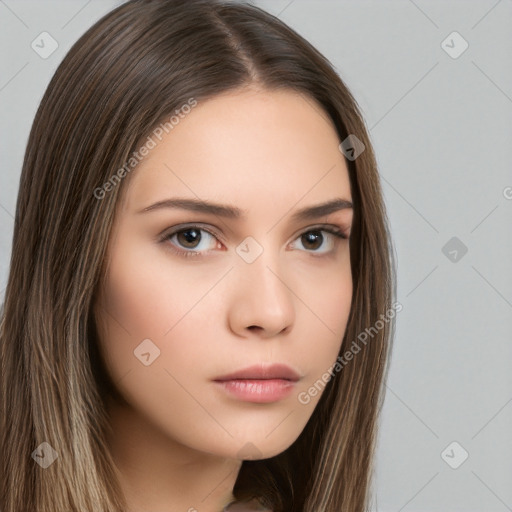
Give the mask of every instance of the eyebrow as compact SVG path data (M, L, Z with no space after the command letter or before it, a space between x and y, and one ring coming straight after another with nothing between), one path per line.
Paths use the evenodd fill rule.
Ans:
M225 205L196 199L180 198L172 198L159 201L138 211L137 213L144 213L165 208L180 209L219 216L232 219L239 219L248 212L230 205ZM334 212L346 209L353 209L353 205L351 201L340 198L336 198L326 202L301 209L294 213L291 218L295 221L303 221L315 219L324 216L328 215Z

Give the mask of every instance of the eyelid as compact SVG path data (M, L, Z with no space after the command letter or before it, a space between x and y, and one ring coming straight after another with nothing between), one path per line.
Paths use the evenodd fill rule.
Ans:
M166 229L158 236L159 241L164 241L172 236L177 233L184 230L196 227L207 232L212 236L216 238L226 246L227 242L225 236L218 231L212 228L209 224L205 224L200 222L190 222L176 225Z
M293 236L292 241L294 241L300 236L305 233L312 231L326 231L333 234L339 234L344 238L348 239L350 235L350 226L340 226L335 224L321 223L312 225L300 230Z

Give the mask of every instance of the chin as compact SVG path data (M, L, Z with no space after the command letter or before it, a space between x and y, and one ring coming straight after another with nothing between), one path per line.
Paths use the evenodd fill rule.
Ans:
M215 448L210 452L224 457L239 460L259 460L271 458L282 453L290 447L300 435L301 431L296 430L278 433L277 430L269 435L257 433L252 434L246 431L243 436L237 436L228 439L223 443L220 441L215 443Z

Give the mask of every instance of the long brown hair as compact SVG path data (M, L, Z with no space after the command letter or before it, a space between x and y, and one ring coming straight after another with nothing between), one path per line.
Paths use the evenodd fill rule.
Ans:
M353 283L352 306L340 353L342 357L361 333L376 324L392 306L395 290L394 260L376 162L368 134L358 104L326 58L279 19L250 4L211 0L130 0L104 16L75 43L58 68L43 97L29 137L19 186L10 268L0 324L1 373L0 508L3 512L122 512L124 504L105 437L108 422L103 394L108 382L98 356L96 330L91 314L96 291L103 277L102 269L116 205L128 179L111 181L155 128L178 113L183 105L251 85L270 90L289 88L316 102L332 120L341 141L355 135L366 147L357 158L347 158L354 210L350 249ZM340 371L335 371L302 434L285 452L267 460L244 460L233 493L240 500L256 496L276 512L362 512L368 504L377 427L394 328L391 317ZM57 452L59 461L42 470L32 453L43 443L47 443Z

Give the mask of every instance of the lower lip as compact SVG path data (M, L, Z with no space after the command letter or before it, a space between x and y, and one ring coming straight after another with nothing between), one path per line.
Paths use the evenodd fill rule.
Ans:
M239 379L241 380L214 381L231 395L243 401L258 403L269 403L281 400L289 396L293 389L295 382L282 379L262 379L258 380L246 379Z

